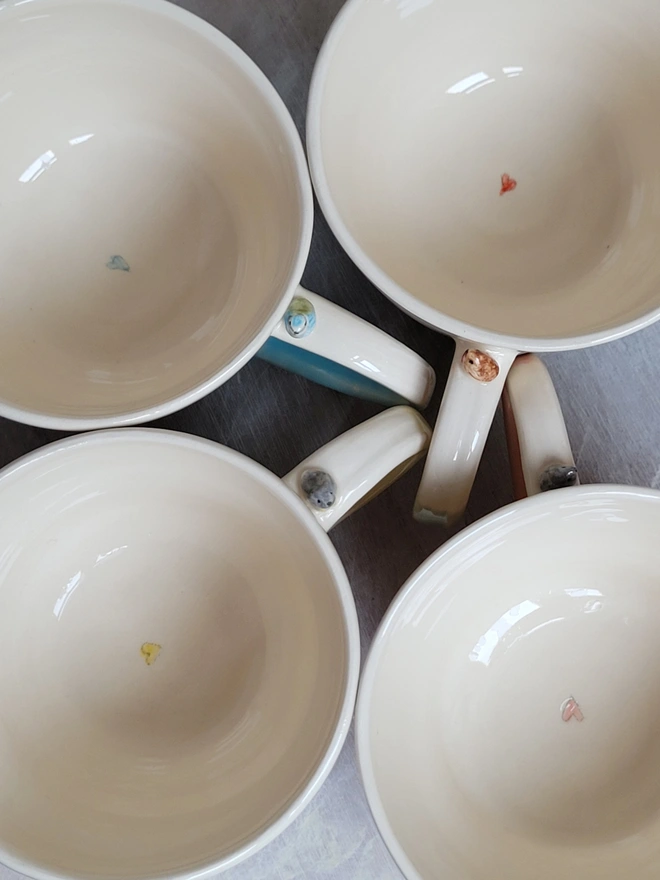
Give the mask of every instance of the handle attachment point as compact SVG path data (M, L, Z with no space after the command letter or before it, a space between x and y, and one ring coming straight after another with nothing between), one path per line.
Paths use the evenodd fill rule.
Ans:
M514 350L476 343L471 340L457 338L455 351L426 464L414 506L414 516L419 522L450 526L460 520L464 513L486 441L508 372L517 354Z
M578 469L573 465L554 465L549 467L541 474L539 483L540 491L544 492L576 485L578 482Z
M427 406L435 384L435 372L419 355L378 328L298 285L297 291L282 318L257 355L262 359L316 381L331 388L388 406L411 403L420 407Z
M484 383L488 383L496 379L499 374L499 366L495 358L477 349L469 349L464 352L461 362L464 369L471 377L480 382Z
M287 333L292 337L296 339L301 339L310 335L314 329L316 324L316 312L312 303L307 299L301 296L295 296L292 300L284 316L284 325Z
M384 411L336 438L303 461L283 478L284 483L304 502L321 527L327 531L347 515L372 499L410 469L426 453L432 432L420 414L410 407L398 406Z
M318 469L308 469L303 471L300 477L300 489L308 504L314 508L321 510L327 510L333 506L337 497L337 488L336 483L332 476L326 471Z

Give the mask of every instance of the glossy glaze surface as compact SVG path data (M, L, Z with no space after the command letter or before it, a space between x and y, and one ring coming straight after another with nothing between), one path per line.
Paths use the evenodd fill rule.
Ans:
M231 375L256 351L282 314L300 276L311 236L311 193L297 132L280 99L260 71L233 43L209 25L173 5L155 0L6 0L0 3L0 259L2 274L0 345L0 404L6 414L59 428L67 418L81 428L154 417L193 401Z
M0 706L0 860L36 877L125 878L191 875L232 865L276 836L308 802L333 765L350 724L359 658L359 640L352 596L338 557L309 510L270 472L227 448L189 436L143 429L92 434L55 444L3 472L0 482ZM423 446L429 432L411 412L410 428Z
M550 4L535 0L512 0L505 8L484 0L466 6L439 0L349 0L327 37L315 71L308 114L308 144L313 178L322 208L338 238L363 271L396 303L431 325L476 342L505 343L515 349L540 350L591 344L628 332L658 317L660 256L655 244L660 233L660 173L657 162L660 146L658 57L660 8L643 0L622 4L614 0L563 0Z
M258 357L337 390L388 406L409 403L422 408L427 406L435 386L435 373L428 363L415 352L379 328L299 285L296 295L266 343L259 351ZM303 332L293 332L294 324Z
M420 880L490 880L495 875L513 880L540 880L576 876L593 880L619 880L622 876L653 880L660 869L660 641L660 583L657 570L657 536L660 523L660 492L603 486L566 489L522 501L477 523L443 547L412 576L389 610L370 651L358 701L358 753L369 800L381 832L407 878Z

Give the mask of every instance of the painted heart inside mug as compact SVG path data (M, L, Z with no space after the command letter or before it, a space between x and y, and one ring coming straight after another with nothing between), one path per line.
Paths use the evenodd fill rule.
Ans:
M351 1L342 12L326 41L313 84L308 133L312 169L323 210L336 234L354 260L388 296L426 321L465 338L480 338L460 325L516 336L549 339L593 333L637 319L658 305L660 223L655 207L660 189L660 131L656 112L660 104L658 35L660 12L656 5L640 0L626 4L588 0L549 4L536 0L511 0L505 7L482 0L468 7L443 0L389 2Z
M544 880L576 874L589 880L657 877L660 806L660 597L656 558L660 494L636 489L582 486L538 495L481 521L442 549L418 570L395 600L366 665L358 710L358 752L371 807L389 846L410 880L486 880L496 875L512 880Z
M0 727L0 846L3 860L22 873L41 878L120 878L191 877L234 864L274 837L318 784L314 775L334 761L334 727L343 711L342 742L353 705L344 706L349 675L348 630L311 516L279 482L242 456L196 438L161 431L91 432L42 451L2 476L0 570L0 701L5 708Z
M0 146L0 262L3 279L3 318L0 328L0 401L54 419L111 419L168 406L175 397L204 386L237 363L279 306L301 246L303 194L283 123L248 63L228 40L206 24L168 4L32 0L29 5L0 2L0 81L0 122L5 133Z

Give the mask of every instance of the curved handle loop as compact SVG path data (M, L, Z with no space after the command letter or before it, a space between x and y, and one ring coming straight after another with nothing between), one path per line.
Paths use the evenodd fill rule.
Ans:
M385 411L350 430L321 448L294 468L283 480L296 495L303 499L322 527L327 531L347 515L360 507L385 489L412 467L426 452L431 436L431 430L421 415L412 408L400 406Z
M378 328L318 295L299 287L296 294L284 316L257 356L269 362L339 391L389 406L410 403L422 409L428 404L435 385L435 373L429 364L413 351Z
M490 346L481 346L465 339L457 339L456 348L423 475L415 503L414 515L419 521L451 526L463 516L486 441L508 372L517 354L514 350Z
M578 484L578 475L559 401L551 378L543 362L536 355L526 354L517 358L510 371L503 395L505 425L514 493L516 499L546 491Z

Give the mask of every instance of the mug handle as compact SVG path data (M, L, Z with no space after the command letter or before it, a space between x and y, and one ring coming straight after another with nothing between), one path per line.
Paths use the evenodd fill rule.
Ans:
M482 346L469 340L458 338L437 421L420 485L415 502L414 515L417 521L452 526L464 514L483 450L508 373L518 352L497 346Z
M413 351L378 328L318 295L299 286L287 310L268 340L256 354L259 358L339 391L389 406L410 403L422 409L428 404L435 385L435 374L431 366Z
M321 448L302 462L283 478L283 482L300 498L304 501L324 530L328 531L348 514L365 504L385 489L411 468L426 453L431 436L431 429L419 413L409 406L398 406L387 410L353 428Z
M543 362L536 355L526 354L517 358L510 370L502 398L507 442L515 500L546 491L578 484L578 475L559 401L551 378Z

